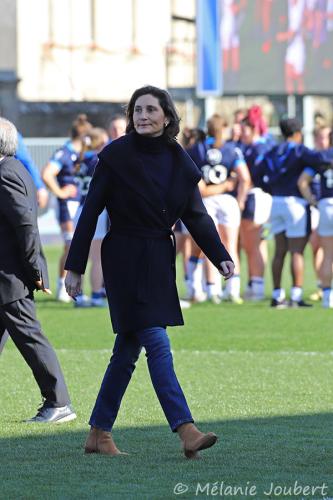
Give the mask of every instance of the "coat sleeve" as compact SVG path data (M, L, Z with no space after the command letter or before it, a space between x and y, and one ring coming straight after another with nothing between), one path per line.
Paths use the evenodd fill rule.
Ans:
M99 160L92 178L85 202L74 233L65 265L65 269L73 271L84 275L87 263L92 239L95 233L98 217L106 206L109 183L110 174L108 165L103 160Z
M40 251L38 226L34 216L34 211L31 205L24 182L16 172L5 169L1 174L0 192L1 206L1 211L16 234L18 244L20 251L20 256L28 277L32 283L42 278L40 266Z
M193 238L211 262L219 269L221 261L232 261L232 259L222 243L213 221L207 212L202 200L198 187L196 187L189 199L184 212L181 218Z

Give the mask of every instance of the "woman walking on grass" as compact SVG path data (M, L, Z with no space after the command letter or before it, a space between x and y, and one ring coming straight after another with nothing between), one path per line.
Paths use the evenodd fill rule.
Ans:
M69 295L74 297L81 292L81 276L85 271L91 241L99 214L106 207L111 219L111 229L104 239L102 247L103 273L113 328L117 334L111 359L106 371L90 420L91 429L85 445L85 453L120 454L110 434L142 347L145 348L150 375L156 393L172 431L179 434L186 458L196 458L198 451L214 445L218 437L213 433L202 433L196 427L175 373L166 327L184 324L176 288L175 269L175 239L171 228L180 217L195 240L226 279L232 276L235 264L221 242L212 220L204 207L197 185L201 177L196 166L176 141L179 130L179 118L169 94L164 90L149 85L136 90L129 101L127 112L127 134L108 145L99 155L99 161L73 239L66 264L66 288Z

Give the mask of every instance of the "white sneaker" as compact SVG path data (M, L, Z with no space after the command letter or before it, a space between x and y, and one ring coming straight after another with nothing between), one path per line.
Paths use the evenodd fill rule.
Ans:
M207 294L203 292L201 292L194 294L190 299L192 303L201 303L206 301L207 299Z
M105 298L100 297L98 298L92 298L90 299L90 303L91 307L96 307L100 308L107 307L107 302Z
M181 309L187 309L191 307L191 303L189 301L181 299L179 299Z
M309 297L310 300L313 301L320 301L323 297L323 291L320 289L318 289L318 290L312 293Z
M56 299L61 302L66 303L67 303L71 302L71 297L68 295L64 284L59 284L57 290Z
M234 304L241 305L245 302L244 301L240 296L236 296L232 295L225 291L223 294L222 299L223 302L230 302Z
M218 295L214 294L208 297L208 301L212 303L213 304L217 305L221 304L222 300L222 298Z
M88 296L82 294L77 296L75 301L74 304L75 307L80 308L90 307L91 305L89 297L86 297Z

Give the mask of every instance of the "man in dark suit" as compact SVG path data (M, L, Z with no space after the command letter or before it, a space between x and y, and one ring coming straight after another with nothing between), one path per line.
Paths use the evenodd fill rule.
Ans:
M70 405L69 394L55 352L47 339L43 334L36 315L33 291L40 290L45 293L51 293L49 289L47 265L42 250L37 223L37 202L36 191L31 176L21 163L14 158L17 145L17 132L15 126L5 118L0 118L0 283L0 353L4 345L7 332L30 367L45 401L35 416L27 422L63 422L75 419L76 416Z

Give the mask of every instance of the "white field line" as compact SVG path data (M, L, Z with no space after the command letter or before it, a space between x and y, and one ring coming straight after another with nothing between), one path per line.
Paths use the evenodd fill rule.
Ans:
M219 355L232 354L246 354L255 356L259 354L266 354L293 355L314 356L327 355L333 356L333 351L326 352L318 351L268 351L233 350L220 351L212 350L201 351L199 350L192 350L180 349L182 350L171 351L177 353L191 353L196 355L205 354Z
M288 356L292 355L303 356L333 356L333 351L324 352L320 351L262 351L234 350L216 351L218 350L200 350L182 349L176 350L172 349L172 353L176 355L179 354L207 355L223 355L221 356L229 355L246 354L252 356L272 354L275 355L284 355ZM60 353L69 353L73 352L90 353L108 354L112 353L112 348L108 349L79 349L57 348L56 351Z

